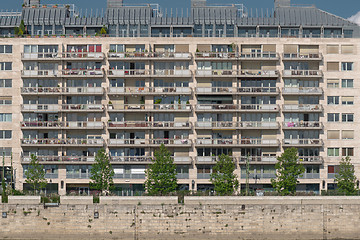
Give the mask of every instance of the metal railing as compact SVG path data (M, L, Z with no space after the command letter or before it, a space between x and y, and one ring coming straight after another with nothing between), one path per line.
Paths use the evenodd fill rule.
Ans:
M197 87L196 89L196 93L204 94L209 93L223 93L221 94L229 93L233 93L235 92L233 87Z
M216 58L225 59L238 58L238 53L234 52L196 52L195 55L196 58Z
M62 110L69 111L89 111L93 110L98 111L104 110L104 105L100 104L62 104L61 106Z
M196 105L196 107L197 110L234 110L238 109L238 106L235 104L200 104L202 103Z
M275 52L253 52L247 53L243 52L239 54L239 57L242 59L268 59L275 60L279 58L279 55Z
M192 143L190 139L151 139L150 142L150 144L161 145L159 144L170 145L191 145L191 143Z
M240 76L255 77L277 77L279 76L279 72L276 70L241 70L239 73Z
M90 58L95 60L102 59L106 56L105 55L103 52L64 52L62 53L61 54L62 58L69 59L78 59L76 60L83 58Z
M101 69L64 69L66 70L62 70L62 76L67 77L101 77L105 75Z
M148 141L144 139L109 139L109 145L137 145L148 144Z
M278 94L280 92L278 87L239 87L238 89L237 87L237 92L240 93L252 93L250 94L257 93L276 93Z
M323 143L322 139L283 139L283 144L286 145L323 145Z
M27 145L103 145L104 143L103 139L79 139L75 138L61 139L53 139L47 138L41 139L23 138L25 139L21 139L21 143Z
M217 76L236 76L238 72L237 70L227 69L222 69L224 70L218 69L209 69L203 70L200 69L196 70L196 76L200 77Z
M316 111L323 111L323 106L319 104L284 104L283 107L283 111Z
M21 107L22 111L52 111L56 112L60 110L60 105L56 104L22 104Z
M322 70L283 70L283 76L285 77L289 76L302 77L300 76L309 77L322 77L323 75L323 74Z
M323 126L322 122L316 121L306 121L294 122L291 121L287 122L283 122L283 127L288 128L322 128Z
M127 70L123 69L112 69L108 71L108 75L111 76L146 76L150 74L151 72L150 70L146 69L131 69Z
M293 59L300 60L298 59L310 60L314 59L319 60L317 59L322 59L322 54L320 53L315 53L309 54L311 53L306 54L302 53L284 53L283 56L284 59Z
M60 54L57 52L40 52L36 53L22 53L21 56L23 60L39 60L44 59L49 60L53 59L56 60L60 59Z
M21 73L22 77L59 77L58 70L22 70Z
M319 87L286 87L282 89L282 93L285 94L319 94L323 94L323 88Z
M178 69L154 69L153 71L153 75L162 76L166 76L170 75L171 76L191 76L191 70L186 69L182 69L176 70Z

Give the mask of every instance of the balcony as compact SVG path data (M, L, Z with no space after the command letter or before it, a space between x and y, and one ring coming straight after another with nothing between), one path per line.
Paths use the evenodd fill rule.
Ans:
M151 52L153 53L149 53L149 57L153 58L151 59L160 60L162 59L167 60L191 60L193 54L184 52L185 53L177 52Z
M66 121L68 122L64 122L64 124L63 128L66 129L90 129L88 130L94 129L94 130L98 129L100 130L104 128L104 125L102 121Z
M21 58L23 61L32 60L44 60L48 61L51 60L55 60L59 61L60 59L60 54L56 52L41 52L37 53L23 53L21 54Z
M228 112L234 112L238 110L237 105L235 104L197 104L196 107L197 112L217 112L221 111Z
M94 156L37 156L37 160L38 159L40 163L56 164L60 164L79 163L90 163L92 164L94 162L95 158ZM29 156L22 156L22 163L29 163L31 159L31 157Z
M151 139L150 141L150 145L154 146L152 147L157 147L162 144L163 144L168 147L191 147L192 143L190 139Z
M100 69L64 69L66 70L62 70L62 77L67 78L84 78L82 77L100 78L104 77L104 74L102 70Z
M240 141L241 145L255 146L262 147L278 147L279 145L279 141L275 139L266 139L248 138L242 138Z
M280 92L278 87L240 87L238 88L237 89L237 93L240 95L278 95Z
M323 72L320 70L284 70L283 73L283 77L300 78L319 78L323 77Z
M320 173L313 172L309 173L310 172L305 171L302 176L299 176L299 179L319 179L320 177Z
M196 52L195 54L195 58L198 59L215 60L233 59L236 60L238 57L238 53L232 52Z
M253 112L251 111L258 112L279 112L279 106L275 104L240 104L240 111L243 112Z
M100 87L65 87L67 88L63 88L64 93L65 93L68 95L103 95L104 93L104 88Z
M286 60L295 61L293 60L300 61L322 61L323 57L321 53L310 54L296 53L285 53L283 54L283 58L284 62Z
M268 163L269 164L275 164L277 161L277 157L275 156L241 156L240 159L240 164L246 164L247 161L251 164L257 163L262 164Z
M24 95L61 95L64 90L63 88L57 87L21 87L21 94Z
M108 128L111 129L137 129L150 128L152 124L150 123L152 122L140 121L132 121L114 122L110 121L109 123L108 121Z
M185 95L190 95L191 93L192 92L190 87L151 87L149 91L151 95L180 95L178 94Z
M323 112L323 108L322 105L318 104L284 104L283 107L282 111L285 112Z
M204 179L209 180L211 175L210 171L209 173L197 173L197 179Z
M287 129L290 130L295 129L300 129L306 130L310 129L319 130L323 129L323 125L322 122L316 121L301 121L299 122L284 122L283 125L283 129Z
M126 70L114 69L108 71L108 75L114 77L149 77L151 71L146 69L134 69Z
M207 121L205 122L201 121L197 121L196 124L196 128L201 129L233 129L235 130L238 126L238 122L224 121L212 121L214 122Z
M249 53L241 53L239 54L239 58L242 60L269 60L274 61L279 60L279 55L275 52L253 52Z
M64 122L52 121L25 121L21 122L21 128L24 129L43 129L54 128L56 129L61 128L65 126L65 124Z
M144 139L109 139L109 146L127 146L132 145L130 146L144 145L148 143L148 141Z
M233 87L197 87L196 89L196 93L199 94L212 94L216 95L221 94L232 94L236 92Z
M279 129L279 124L276 122L257 121L256 121L241 121L243 122L239 122L239 128L244 129L275 129L273 130Z
M40 78L55 78L60 77L58 73L58 70L22 70L21 73L21 77L24 78L35 78L33 77Z
M21 145L24 146L47 146L45 147L52 146L80 146L99 147L103 147L104 143L103 139L81 139L69 138L67 139L21 139Z
M191 77L192 75L190 70L186 69L182 70L166 69L154 69L153 74L154 76L169 77Z
M236 77L238 71L236 70L227 69L225 70L212 70L208 69L210 70L196 70L196 77Z
M65 112L83 112L81 111L88 112L103 112L104 110L104 105L100 104L62 104L61 107L62 111Z
M291 87L286 87L282 89L282 94L285 95L323 95L323 89L320 87L297 87L299 88Z
M108 55L109 60L117 60L121 59L122 61L125 60L148 60L150 56L151 55L147 52L109 52Z
M200 156L196 157L196 163L199 164L204 164L213 163L215 164L219 159L219 157L217 156ZM233 156L229 156L234 160L232 161L236 162L236 158L232 157Z
M108 94L123 95L134 95L143 94L147 94L150 92L150 88L148 87L109 87L108 90Z
M323 164L324 160L323 161L323 157L319 156L299 156L299 162L303 164Z
M290 146L288 147L302 147L306 146L311 147L321 147L323 146L323 142L322 139L283 139L283 143L284 147Z
M153 107L154 110L161 111L165 111L170 110L180 112L191 112L191 105L189 104L154 104Z
M21 111L24 112L56 112L60 111L60 106L56 104L22 104L21 107Z
M105 56L105 54L101 52L63 52L61 55L63 60L78 60L76 61L83 60L87 60L92 61L103 60Z
M276 70L246 70L244 69L239 72L240 77L245 77L256 78L260 77L271 78L278 78L279 76L279 72Z
M146 163L150 163L152 162L152 158L151 157L143 156L111 156L110 159L111 162L116 163L127 163L131 164L135 163L142 163L142 164Z
M214 144L216 147L229 146L234 145L238 145L238 141L235 139L230 138L228 139L218 139L204 138L200 138L196 140L196 144L198 147L209 146L214 147Z

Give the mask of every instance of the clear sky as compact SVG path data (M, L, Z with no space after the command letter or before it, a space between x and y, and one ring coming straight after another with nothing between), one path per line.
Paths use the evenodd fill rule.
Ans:
M347 18L355 14L360 11L360 0L292 0L292 4L308 4L314 4L321 9L342 17ZM209 3L243 3L247 8L250 13L251 8L254 14L256 8L260 9L263 8L265 13L267 8L270 10L274 7L273 0L208 0ZM41 3L46 4L65 3L63 4L73 3L79 8L83 9L83 13L85 9L106 8L106 0L41 0ZM190 0L124 0L125 3L159 3L162 8L173 8L175 13L175 8L182 9L190 8ZM23 0L1 0L0 9L20 9L23 2ZM182 10L178 10L179 13ZM168 9L168 14L170 11Z

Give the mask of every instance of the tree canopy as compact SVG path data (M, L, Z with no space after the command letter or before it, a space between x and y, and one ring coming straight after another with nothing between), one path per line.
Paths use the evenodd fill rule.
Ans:
M339 171L336 175L335 178L336 183L337 181L338 191L340 192L347 195L352 195L356 194L358 190L356 182L357 182L357 179L355 175L355 170L350 158L350 157L346 156L348 157L342 159L340 162Z
M39 161L37 157L33 154L32 153L30 163L26 171L25 170L25 175L26 179L25 182L31 185L33 190L33 194L36 195L36 191L40 191L41 189L45 188L47 184L47 180L45 178L45 171L43 166L39 164Z

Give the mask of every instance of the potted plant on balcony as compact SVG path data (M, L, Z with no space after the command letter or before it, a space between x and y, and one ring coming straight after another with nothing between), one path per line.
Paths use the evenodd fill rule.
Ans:
M181 100L179 96L178 101L178 108L180 111L181 107Z
M114 107L112 101L109 101L108 105L109 109L114 109Z
M142 96L140 100L141 108L141 109L145 109L145 100L143 96Z
M190 109L190 105L189 107L190 103L188 99L187 101L186 104L186 106L187 104L186 109Z

